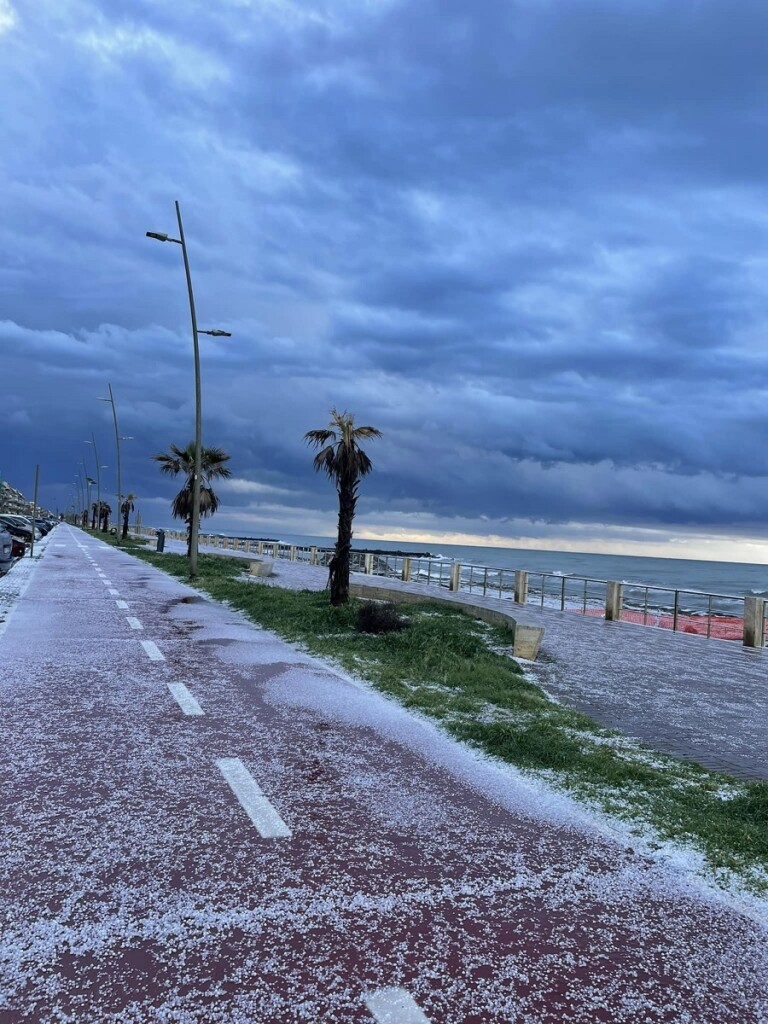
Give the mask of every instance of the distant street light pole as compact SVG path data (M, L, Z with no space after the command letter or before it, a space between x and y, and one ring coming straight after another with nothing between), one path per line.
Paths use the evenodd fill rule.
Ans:
M188 291L193 341L195 377L195 447L191 522L190 530L189 577L195 577L197 573L201 478L202 470L202 412L199 343L199 334L205 334L217 337L230 337L231 333L221 330L198 331L192 281L179 203L177 199L175 206L180 238L174 238L164 233L146 231L146 236L163 242L168 241L181 245Z
M79 502L81 511L78 518L82 519L82 510L84 503L84 491L79 471L75 479L78 489Z
M39 471L39 464L37 464L35 472L34 499L33 504L32 532L31 536L30 557L31 559L34 554L34 545L37 513L38 497Z
M85 475L86 493L86 510L90 516L91 502L91 487L94 482L88 473L86 464L84 458L81 461Z
M111 386L111 384L108 384L109 398L100 398L99 400L110 403L112 408L116 445L117 469L117 516L116 521L119 527L116 529L115 540L116 546L120 546L120 533L119 526L120 510L122 502L121 463L120 441L133 439L130 437L122 437L119 433L118 421L115 402Z
M92 431L92 441L85 440L84 443L94 446L94 454L96 466L97 501L97 513L100 517L101 510L100 487L100 468L99 461L95 439L95 436Z

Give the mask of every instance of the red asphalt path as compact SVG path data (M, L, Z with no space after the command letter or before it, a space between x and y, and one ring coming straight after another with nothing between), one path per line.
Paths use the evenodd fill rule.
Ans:
M325 1022L407 1024L597 1024L601 1022L755 1024L768 1021L768 961L765 929L677 876L600 836L563 801L526 786L511 772L483 761L433 728L148 566L69 527L60 526L0 640L0 741L3 761L0 897L0 1022L173 1022L177 1024ZM221 771L238 758L288 835L263 838ZM186 715L170 688L182 683L204 714Z

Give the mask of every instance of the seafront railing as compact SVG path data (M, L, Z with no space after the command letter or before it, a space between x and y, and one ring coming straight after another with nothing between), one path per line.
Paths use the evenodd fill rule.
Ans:
M511 569L504 567L460 563L443 559L399 553L351 551L351 568L353 572L509 600L520 605L534 606L696 635L709 639L742 640L745 646L762 647L768 632L768 608L763 597L720 594L579 576ZM258 540L211 534L200 534L201 545L275 559L282 558L327 568L334 549L305 545L292 545L273 540ZM167 537L186 541L186 534L181 531L165 531ZM155 537L157 529L144 527L142 533Z

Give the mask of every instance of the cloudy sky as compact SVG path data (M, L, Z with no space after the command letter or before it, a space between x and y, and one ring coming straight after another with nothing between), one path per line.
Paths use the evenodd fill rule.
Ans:
M45 502L65 508L92 430L100 445L106 489L115 490L110 408L97 399L114 387L125 441L124 489L138 493L145 522L165 523L173 488L148 456L194 435L193 369L181 249L145 239L146 229L175 233L174 199L181 200L201 326L227 328L232 339L203 339L204 441L232 452L233 480L223 489L218 529L262 535L332 534L335 496L327 481L314 475L302 434L325 423L334 404L385 434L369 448L376 470L364 484L356 535L768 561L768 4L763 0L178 0L0 0L0 474L28 493L39 461Z

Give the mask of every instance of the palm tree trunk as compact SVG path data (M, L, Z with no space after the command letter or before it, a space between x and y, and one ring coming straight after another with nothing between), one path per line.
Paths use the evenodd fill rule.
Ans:
M192 536L191 537L192 529L192 517L191 512L186 521L187 525L187 557L189 558L191 552Z
M127 508L124 513L123 521L122 534L122 539L126 539L128 534L129 518L129 511Z
M356 504L355 485L341 482L339 488L339 507L337 540L332 573L330 581L330 598L332 606L340 606L349 602L349 591L350 560L352 537L352 528Z

